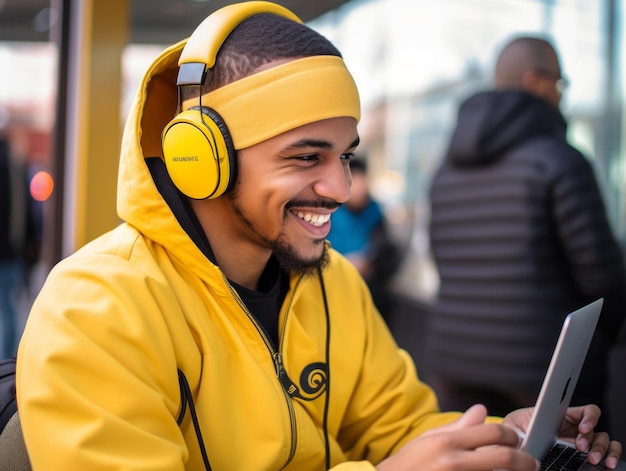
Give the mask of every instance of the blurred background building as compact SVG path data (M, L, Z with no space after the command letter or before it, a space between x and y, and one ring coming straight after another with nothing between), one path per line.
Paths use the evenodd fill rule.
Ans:
M343 53L362 93L363 117L360 128L362 150L368 154L373 194L382 202L394 233L406 255L393 285L400 301L395 323L399 342L414 354L420 367L420 335L425 335L423 318L439 282L430 258L427 232L429 183L445 150L460 101L476 91L488 87L494 59L501 46L510 38L521 33L542 33L552 40L560 54L562 69L570 82L561 107L569 122L569 140L592 159L616 236L626 244L626 143L624 130L626 46L624 5L620 0L277 0L334 42ZM145 68L161 49L188 36L202 18L229 1L195 0L0 0L0 124L13 138L19 151L30 164L48 171L54 179L54 191L45 203L43 274L61 258L117 223L115 212L115 186L119 146L124 118ZM624 419L616 432L626 439L626 405L620 403L614 408Z

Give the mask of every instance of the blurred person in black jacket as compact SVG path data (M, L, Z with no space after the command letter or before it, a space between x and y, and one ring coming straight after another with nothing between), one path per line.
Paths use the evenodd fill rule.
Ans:
M429 381L437 391L442 409L463 409L476 402L486 404L491 414L500 415L535 402L565 315L597 298L605 297L604 308L572 404L597 403L605 413L598 427L607 429L605 396L608 380L608 354L616 341L625 315L626 272L622 253L607 220L604 204L590 162L566 141L566 121L558 108L565 83L556 51L551 44L542 38L520 37L505 45L495 67L495 89L470 96L460 107L457 122L446 156L432 183L430 234L432 253L442 281L433 310L428 360Z
M15 355L17 346L19 306L20 297L27 294L29 270L39 257L39 242L34 209L34 201L31 196L29 186L29 177L26 165L23 161L11 156L8 138L0 134L0 354L2 359Z
M367 158L361 155L350 160L350 169L352 178L350 199L341 206L333 215L328 239L333 247L348 258L358 270L368 285L373 298L374 303L388 324L391 322L394 304L394 297L391 287L392 280L401 263L401 255L398 244L393 240L389 230L389 225L381 205L372 195L369 188Z

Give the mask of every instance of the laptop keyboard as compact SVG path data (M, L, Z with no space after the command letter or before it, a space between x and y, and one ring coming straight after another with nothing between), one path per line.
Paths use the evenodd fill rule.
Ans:
M561 470L568 471L577 471L587 459L587 453L581 452L572 447L557 443L552 448L543 458L540 464L540 471L557 471Z

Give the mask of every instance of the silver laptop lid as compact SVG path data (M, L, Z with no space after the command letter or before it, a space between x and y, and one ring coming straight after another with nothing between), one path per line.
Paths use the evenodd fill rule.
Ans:
M536 458L541 459L546 452L551 448L558 436L562 421L568 408L601 312L603 302L601 298L569 314L564 321L561 332L539 394L534 411L524 438L521 447Z

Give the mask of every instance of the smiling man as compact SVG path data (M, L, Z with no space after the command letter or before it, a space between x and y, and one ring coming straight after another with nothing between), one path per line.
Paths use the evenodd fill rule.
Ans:
M410 357L396 346L356 269L326 243L333 212L350 197L349 160L358 143L359 99L355 84L336 47L282 7L268 2L246 2L221 9L203 21L190 38L164 51L147 70L126 125L120 162L117 211L124 222L60 263L49 276L34 305L19 349L17 393L25 440L34 470L299 470L355 470L432 469L488 469L535 470L536 460L518 449L517 427L524 429L530 417L528 410L514 412L501 423L486 423L486 410L478 406L465 413L440 413L432 390L418 380ZM592 444L590 460L597 461L608 452L607 465L615 467L620 445L593 431L600 410L588 406L570 409L564 435L578 439L579 448Z

